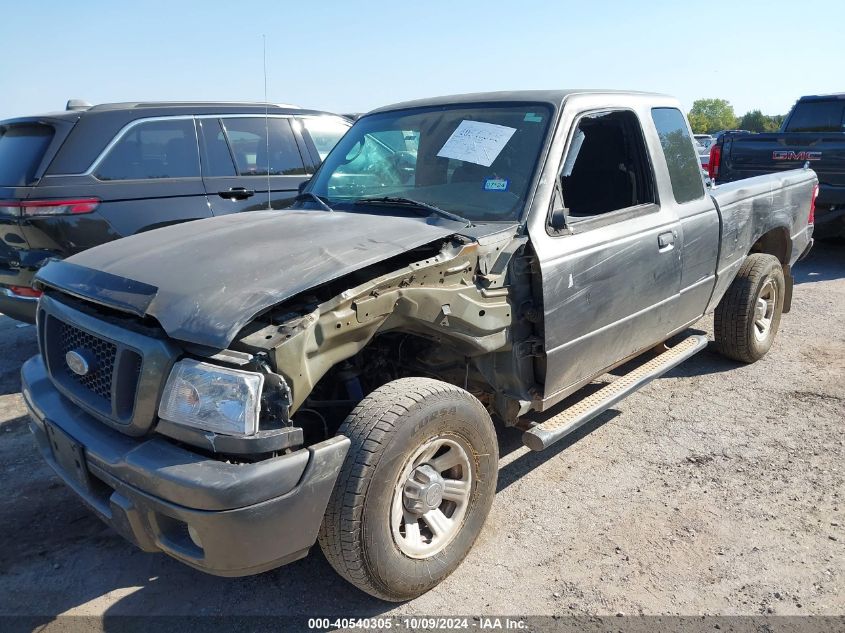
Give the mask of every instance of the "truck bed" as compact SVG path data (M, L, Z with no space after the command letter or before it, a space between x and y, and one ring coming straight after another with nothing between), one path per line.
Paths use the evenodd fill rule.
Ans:
M816 180L816 173L810 169L792 169L792 170L758 176L718 185L711 189L710 194L719 212L721 224L720 250L717 267L717 279L712 301L708 309L713 309L723 294L747 254L760 237L776 229L782 236L786 260L791 266L799 259L811 242L811 233L808 229L809 203Z

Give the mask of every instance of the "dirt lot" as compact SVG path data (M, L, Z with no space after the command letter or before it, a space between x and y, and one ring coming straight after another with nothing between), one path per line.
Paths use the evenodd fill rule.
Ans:
M0 463L4 493L0 499L0 614L38 614L46 623L56 614L328 614L348 616L387 614L618 614L845 614L845 307L845 246L821 245L798 269L794 305L769 356L754 366L742 366L705 351L601 417L572 440L538 455L522 449L518 432L502 436L499 493L481 539L460 569L438 588L412 602L394 606L367 597L336 577L316 547L308 559L257 577L229 580L206 576L160 555L139 553L88 513L37 455L27 430L17 374L22 361L36 352L34 330L0 316Z

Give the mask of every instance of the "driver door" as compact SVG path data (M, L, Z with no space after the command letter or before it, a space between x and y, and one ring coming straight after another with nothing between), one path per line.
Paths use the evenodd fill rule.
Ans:
M546 399L576 387L621 361L665 339L677 320L675 316L681 277L680 225L672 205L658 205L655 183L639 118L630 110L596 112L580 117L557 184L566 218L565 228L550 226L551 244L540 258L545 319L546 383Z

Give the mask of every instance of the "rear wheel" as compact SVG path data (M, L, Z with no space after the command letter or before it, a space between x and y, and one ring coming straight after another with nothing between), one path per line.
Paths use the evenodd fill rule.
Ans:
M433 379L405 378L386 384L369 395L351 413L338 432L351 438L352 444L330 500L319 536L320 547L335 570L352 584L376 597L393 601L409 600L433 588L453 571L466 556L480 532L494 498L497 478L498 445L490 416L478 400L463 389Z
M763 357L771 347L779 326L785 293L785 281L780 261L772 255L756 253L748 256L742 265L736 277L717 306L714 317L715 344L719 352L728 357L743 362L751 363Z

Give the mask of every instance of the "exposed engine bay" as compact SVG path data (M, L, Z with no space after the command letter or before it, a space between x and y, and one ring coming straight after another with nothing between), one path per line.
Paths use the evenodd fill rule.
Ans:
M285 405L264 407L267 426L294 424L305 429L305 444L331 436L344 418L364 396L383 384L403 376L429 376L463 387L478 397L499 418L512 423L529 405L534 374L532 357L520 343L533 337L531 283L513 283L514 275L531 275L530 256L524 252L527 241L510 230L476 241L458 236L447 241L421 247L301 294L264 314L243 329L230 348L263 359L267 370L280 375L280 399ZM514 296L517 288L526 296Z

